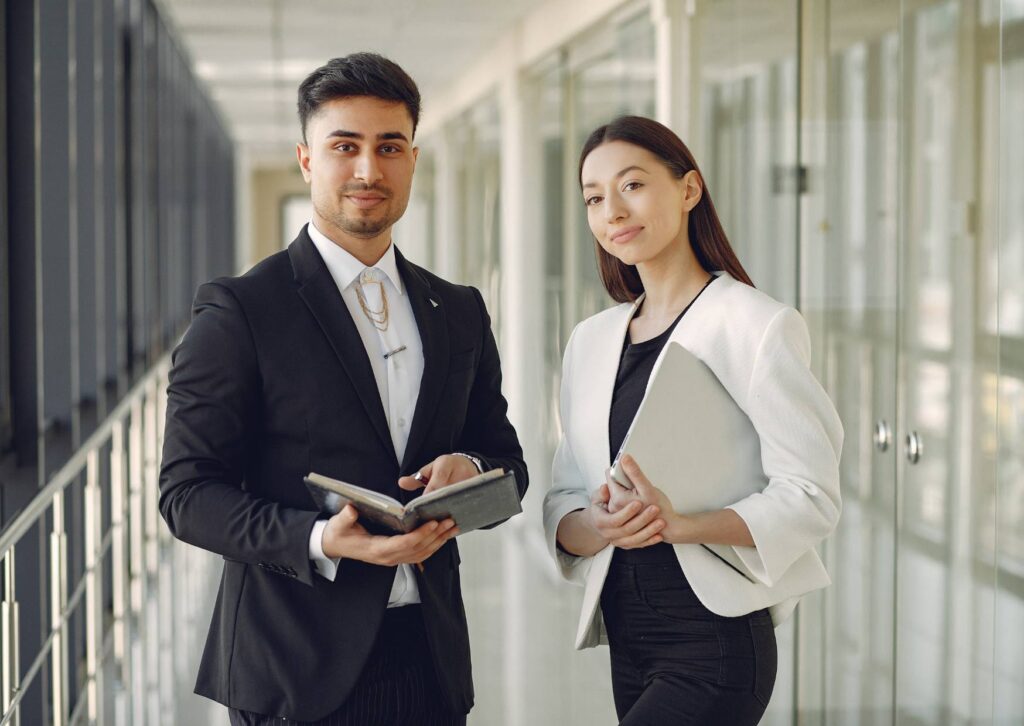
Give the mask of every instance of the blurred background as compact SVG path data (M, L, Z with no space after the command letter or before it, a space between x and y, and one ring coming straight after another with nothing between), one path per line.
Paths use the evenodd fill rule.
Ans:
M842 461L843 517L837 533L820 548L835 584L804 599L795 616L778 629L781 669L765 724L1024 724L1024 0L450 0L0 0L0 290L0 707L0 723L226 724L226 711L191 694L221 560L171 540L155 509L167 355L187 325L195 286L217 275L235 274L288 244L311 215L307 189L295 164L297 83L331 56L372 49L402 64L420 84L424 105L412 202L394 237L404 254L442 276L480 288L488 304L502 355L505 392L532 474L523 514L497 530L464 536L462 573L472 639L477 702L469 723L481 726L614 724L607 649L572 650L581 591L560 582L542 544L540 509L559 432L557 401L562 350L575 323L611 304L599 281L576 176L577 153L588 131L621 113L649 115L671 126L692 148L738 256L759 288L800 309L811 325L815 371L836 403L847 431Z

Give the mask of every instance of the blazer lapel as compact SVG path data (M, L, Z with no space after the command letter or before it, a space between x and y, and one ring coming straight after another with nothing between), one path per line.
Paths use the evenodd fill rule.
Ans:
M361 338L335 282L304 228L288 249L299 288L298 293L314 316L350 379L374 430L397 463L386 417L369 360Z
M588 469L592 476L597 476L603 481L604 472L610 465L609 418L616 377L623 345L629 324L643 296L633 304L620 306L617 312L610 317L608 326L604 328L598 340L594 341L594 354L590 364L586 364L591 371L590 383L585 389L592 392L585 406L587 413L582 418L590 430L585 439L597 443L597 447L589 446Z
M441 394L449 371L450 349L446 308L440 296L433 292L427 280L414 266L407 262L396 247L396 265L405 285L421 339L424 358L424 368L404 457L400 470L404 472L409 471L417 458L421 447L441 401Z

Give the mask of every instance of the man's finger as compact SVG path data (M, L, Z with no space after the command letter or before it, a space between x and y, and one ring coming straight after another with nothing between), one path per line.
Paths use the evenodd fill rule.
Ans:
M444 487L450 483L452 476L452 463L448 457L441 456L432 463L432 471L429 482L426 487L424 493L428 493L437 489Z
M404 476L399 478L398 483L399 487L408 491L414 491L425 486L425 482L412 476Z
M358 521L358 512L352 504L348 504L331 518L336 524L346 528L352 527L351 526Z

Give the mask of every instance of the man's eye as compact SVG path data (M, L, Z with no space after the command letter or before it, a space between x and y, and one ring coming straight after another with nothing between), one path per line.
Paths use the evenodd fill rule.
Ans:
M390 154L399 153L401 150L401 148L395 145L385 145L380 148L382 153Z
M355 145L347 143L343 143L336 146L336 150L343 152L350 152L356 149Z

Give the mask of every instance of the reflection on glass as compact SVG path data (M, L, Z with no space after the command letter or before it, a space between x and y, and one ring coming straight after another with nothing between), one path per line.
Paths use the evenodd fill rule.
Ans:
M460 282L477 287L481 292L492 320L492 328L496 338L500 340L500 184L500 121L498 105L494 98L487 98L475 105L452 124L451 133L455 148L459 148L456 181L459 203L457 210L461 277Z
M568 329L577 322L609 306L611 302L599 278L594 246L595 242L587 224L586 215L576 178L576 163L578 152L586 138L594 129L620 115L626 114L653 116L655 92L654 53L654 34L648 13L644 11L616 27L604 37L596 50L592 49L573 70L571 79L574 126L574 144L571 169L566 164L566 173L571 175L573 191L579 201L575 208L575 240L567 250L565 261L567 280L564 311L569 320Z
M744 266L757 286L776 298L793 304L796 299L796 201L801 178L797 165L797 3L783 1L731 0L708 4L695 20L700 96L700 115L693 114L691 126L699 130L694 139L683 139L690 144L701 166L726 233Z

